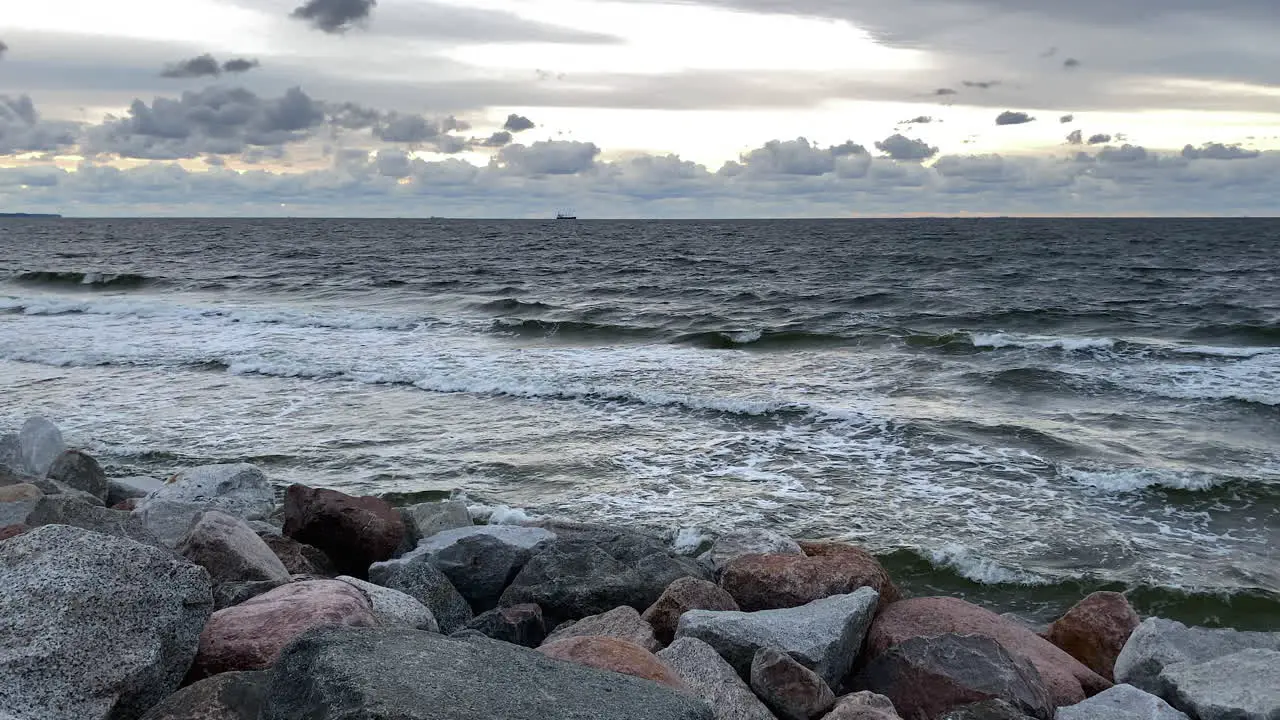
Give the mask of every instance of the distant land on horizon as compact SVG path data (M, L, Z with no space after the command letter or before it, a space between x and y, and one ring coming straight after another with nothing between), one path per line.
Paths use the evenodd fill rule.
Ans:
M63 216L59 214L41 213L0 213L0 218L34 218L38 219L45 218L60 218Z

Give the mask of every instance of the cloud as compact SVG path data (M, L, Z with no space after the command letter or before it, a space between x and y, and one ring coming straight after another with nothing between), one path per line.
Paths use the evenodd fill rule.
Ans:
M291 13L291 17L308 21L313 27L327 33L338 34L348 31L355 25L368 19L373 9L377 4L377 0L308 0L305 4L297 8Z
M26 95L16 96L0 95L0 156L34 152L53 152L76 143L76 126L71 123L42 120L31 98Z
M161 76L168 78L191 78L207 76L218 76L222 69L217 60L211 54L206 54L170 64L162 70Z
M593 168L600 150L594 143L573 141L539 141L529 145L509 145L501 149L496 158L497 165L510 174L520 176L567 175L585 172Z
M535 124L526 117L515 114L510 114L504 123L503 130L513 133L517 133L534 128Z
M1060 117L1059 121L1063 124L1067 124L1073 122L1076 117L1072 114L1068 114Z
M1103 147L1096 156L1100 162L1121 163L1130 163L1146 161L1149 157L1148 151L1142 146L1126 144L1119 147Z
M9 49L8 45L2 40L0 40L0 59L3 59L5 55Z
M494 133L488 138L480 142L481 147L501 148L511 143L513 139L512 133L505 131L500 131Z
M1089 137L1087 141L1089 145L1105 144L1111 142L1113 139L1112 135L1104 133L1096 134Z
M421 143L435 138L441 134L441 128L438 122L432 121L419 114L403 114L392 112L379 119L373 126L373 135L379 139L389 142L412 143Z
M949 96L956 95L957 91L951 88L938 88L933 91L933 96Z
M930 116L918 116L908 120L901 121L899 124L929 124L934 122L934 118Z
M1035 118L1024 112L1006 111L999 114L995 120L995 124L999 126L1014 125L1029 123L1035 121Z
M976 89L987 90L1000 85L1001 81L997 80L987 81L969 81L967 80L962 82L963 86Z
M1069 70L1077 68L1081 65L1081 61L1075 58L1068 58L1063 61L1063 67Z
M256 59L239 58L235 58L222 63L222 71L229 73L243 73L260 66L260 62Z
M894 134L883 140L875 142L875 147L893 160L912 161L922 161L935 156L938 152L938 147L929 146L925 141L908 138L900 134Z
M1067 143L1071 145L1081 145L1084 143L1083 136L1083 131L1077 128L1066 136Z
M1210 142L1198 148L1188 144L1181 150L1181 157L1189 159L1229 160L1253 159L1262 155L1259 151L1242 148L1238 145L1227 145Z
M844 157L868 154L865 148L850 141L837 146L822 148L803 138L788 141L772 140L741 155L739 161L729 166L728 173L758 176L797 175L820 176L834 171L838 160Z

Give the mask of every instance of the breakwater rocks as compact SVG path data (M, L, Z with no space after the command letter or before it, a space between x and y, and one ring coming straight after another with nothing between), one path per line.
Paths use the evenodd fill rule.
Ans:
M357 720L595 720L1274 720L1280 716L1280 633L1190 627L1162 618L1140 618L1118 593L1094 593L1042 633L955 597L904 597L875 557L847 544L793 541L763 530L729 533L695 547L631 529L551 521L478 525L458 499L396 507L382 499L291 485L277 506L277 490L257 467L244 464L191 467L163 481L108 477L90 455L66 448L56 427L38 418L0 440L0 720Z

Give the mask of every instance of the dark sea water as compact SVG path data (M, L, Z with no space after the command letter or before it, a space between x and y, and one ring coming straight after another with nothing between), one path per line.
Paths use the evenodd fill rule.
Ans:
M996 220L715 222L610 222L91 220L0 221L0 427L41 412L62 425L70 440L99 454L112 474L166 474L188 464L249 460L280 483L301 482L359 493L465 493L473 504L521 508L530 514L645 524L692 542L701 530L763 525L799 536L847 539L877 551L908 591L957 593L1001 609L1047 619L1093 588L1127 589L1139 610L1201 623L1280 629L1280 220Z

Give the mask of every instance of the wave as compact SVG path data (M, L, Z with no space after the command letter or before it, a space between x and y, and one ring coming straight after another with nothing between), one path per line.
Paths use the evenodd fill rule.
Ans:
M124 289L137 288L158 282L158 279L139 274L127 273L74 272L68 271L32 271L19 274L9 279L13 283L30 286L65 287L86 287L96 289Z
M653 338L660 332L653 328L569 320L545 320L513 317L495 319L490 326L494 333L531 338L560 338L570 340L583 340L634 339Z
M1280 477L1269 480L1264 477L1247 477L1209 472L1140 467L1095 469L1066 467L1061 470L1063 475L1073 481L1100 491L1119 494L1150 490L1204 494L1217 494L1221 491L1261 498L1270 497L1280 501Z
M1186 335L1188 338L1203 339L1228 339L1250 345L1265 345L1280 348L1280 326L1269 324L1237 323L1224 325L1212 324L1203 324L1191 329Z
M1068 337L1033 335L1022 335L1002 333L973 333L969 339L975 348L990 348L994 349L1011 348L1036 349L1051 349L1069 351L1108 350L1115 348L1118 342L1115 338L1103 337L1099 338L1089 337Z
M707 331L683 334L670 340L671 344L686 345L708 349L760 348L783 349L807 347L819 347L849 343L849 339L836 335L788 329L753 329L736 331Z
M533 312L543 312L557 309L556 306L537 301L531 302L522 301L513 297L509 297L491 301L478 303L472 305L474 309L492 313L498 313L507 314Z

